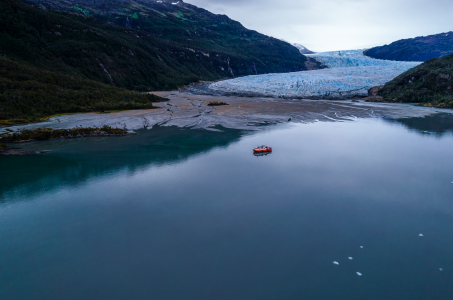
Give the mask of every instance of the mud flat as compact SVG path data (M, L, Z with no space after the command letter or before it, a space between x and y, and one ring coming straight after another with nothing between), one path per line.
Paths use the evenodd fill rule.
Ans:
M78 127L101 127L105 125L115 128L134 130L145 128L150 128L156 125L211 129L215 126L220 125L226 128L252 130L263 129L262 125L290 122L309 123L320 121L345 121L360 118L381 117L393 119L409 117L421 117L446 110L419 107L409 104L369 103L361 100L315 100L245 97L232 97L201 95L196 95L186 92L156 92L155 94L168 98L169 101L155 104L161 108L150 110L136 110L105 114L87 113L53 117L46 122L8 127L11 130L43 128L66 129ZM210 101L220 101L230 104L222 106L209 106ZM0 132L5 133L5 127Z

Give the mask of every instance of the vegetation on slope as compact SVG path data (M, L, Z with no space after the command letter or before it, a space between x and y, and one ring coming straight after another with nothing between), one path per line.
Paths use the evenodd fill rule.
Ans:
M127 90L83 78L79 76L72 76L31 67L24 64L12 61L6 58L0 58L0 120L12 120L12 123L35 121L47 116L64 113L89 112L97 111L101 112L111 110L142 109L148 109L153 108L152 102L165 100L152 94L146 94Z
M162 100L155 96L125 90L145 91L173 89L200 80L216 80L221 78L264 73L298 71L305 69L306 58L289 44L246 29L239 23L224 16L215 15L207 11L182 2L176 5L169 1L158 1L86 0L61 1L57 0L28 0L42 7L15 0L1 0L0 5L0 125L38 120L43 117L63 113L152 108L152 102Z
M404 102L419 103L425 106L431 106L445 108L453 108L453 54L439 59L437 58L428 61L402 74L382 87L377 93L380 97L381 95L385 101Z
M161 4L150 1L142 2L111 0L107 3L102 1L78 1L40 0L35 2L53 9L65 9L70 12L43 9L14 0L2 0L0 4L0 54L14 60L19 60L40 68L79 76L128 89L143 91L172 89L199 80L216 80L222 78L260 73L298 71L305 69L306 58L289 44L246 29L239 23L231 20L225 16L218 16L185 3L174 5L165 1ZM104 3L99 8L95 3Z
M411 39L405 39L394 42L389 45L386 45L372 48L365 51L364 54L373 58L400 61L426 61L435 58L440 58L448 55L453 54L453 32L449 32L423 37L418 37Z

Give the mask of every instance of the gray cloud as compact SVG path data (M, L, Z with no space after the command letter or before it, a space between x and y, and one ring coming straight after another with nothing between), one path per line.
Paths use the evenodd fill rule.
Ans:
M453 30L451 15L453 11L453 1L448 0L309 0L186 0L184 1L209 10L214 13L225 14L235 20L239 21L247 28L256 30L262 33L294 42L300 43L311 49L317 51L361 48L387 44L399 39L439 33Z

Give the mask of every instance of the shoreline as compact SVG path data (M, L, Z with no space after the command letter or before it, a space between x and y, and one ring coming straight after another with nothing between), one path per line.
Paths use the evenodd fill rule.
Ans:
M351 120L355 118L384 117L389 118L398 118L429 115L438 112L449 112L443 109L415 106L414 104L396 103L364 102L363 98L335 100L319 100L290 98L219 96L199 95L187 92L173 91L152 92L157 96L166 97L168 101L156 103L157 108L148 110L132 110L116 112L107 114L85 113L55 116L45 122L28 124L23 124L0 129L0 134L10 131L16 132L23 129L32 130L39 128L62 129L73 129L79 127L99 128L105 126L131 131L143 128L150 128L155 125L166 126L174 126L186 128L200 128L209 129L217 125L232 129L261 130L260 125L293 122L309 123L321 121L340 121ZM215 101L230 104L221 106L209 106L208 104Z
M413 104L397 103L366 102L364 99L330 100L292 99L249 97L235 97L196 95L188 92L170 91L152 92L158 96L165 97L168 101L156 103L158 109L124 111L106 114L88 113L55 116L44 122L13 126L8 128L0 128L0 144L7 142L29 142L39 140L48 140L69 139L87 137L97 137L122 136L136 134L133 130L144 129L150 129L156 126L168 127L173 126L181 128L217 131L216 126L220 126L224 128L252 131L264 130L266 125L287 123L342 122L368 118L382 118L395 119L413 117L425 117L436 113L445 112L445 109L440 109L415 106ZM229 105L211 106L209 104L216 101L224 103ZM5 136L15 135L19 136L13 140L4 140ZM102 132L102 127L106 130L114 130L115 132ZM40 132L37 138L32 136L35 132ZM23 137L20 133L27 133Z

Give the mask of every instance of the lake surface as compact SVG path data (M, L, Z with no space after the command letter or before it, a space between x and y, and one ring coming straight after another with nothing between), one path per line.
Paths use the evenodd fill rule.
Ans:
M343 122L291 123L267 127L256 133L221 128L217 131L196 130L162 127L139 131L138 135L115 138L93 138L36 143L23 146L29 149L51 149L52 153L36 156L0 157L0 299L217 299L377 299L453 299L453 118L448 113L434 116L390 121L376 118ZM274 153L257 157L251 153L253 147L261 144L273 145Z

